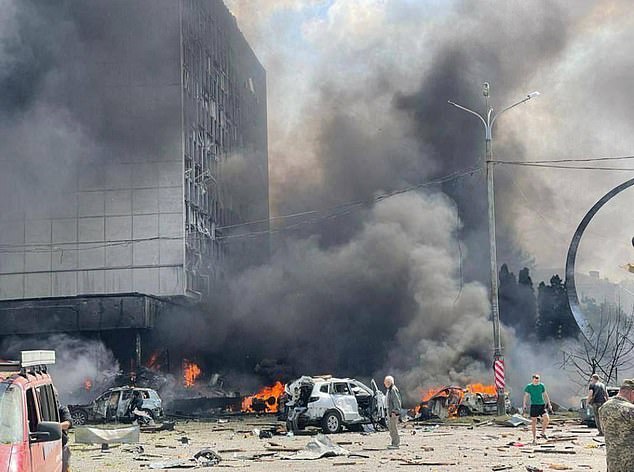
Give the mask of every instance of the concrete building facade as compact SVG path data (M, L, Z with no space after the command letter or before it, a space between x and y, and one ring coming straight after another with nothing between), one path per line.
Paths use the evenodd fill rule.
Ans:
M269 251L261 240L229 244L230 228L245 221L264 220L256 230L268 230L268 171L265 72L221 0L114 0L95 6L98 11L91 13L100 30L91 36L92 48L86 48L87 80L99 81L99 88L79 100L98 100L87 120L101 120L102 134L115 144L99 150L99 159L87 152L85 162L68 170L72 186L54 212L43 213L33 205L11 215L0 215L0 300L136 293L160 297L203 296L213 291L214 281L223 276L226 265L256 262Z

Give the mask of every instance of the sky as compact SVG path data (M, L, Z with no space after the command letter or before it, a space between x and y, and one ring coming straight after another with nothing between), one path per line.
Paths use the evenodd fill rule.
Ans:
M494 130L494 158L506 161L573 159L633 155L634 139L630 131L634 116L627 100L634 71L630 49L634 32L628 1L576 2L520 2L379 0L227 0L227 4L267 71L272 212L280 215L316 204L314 199L301 199L326 179L335 179L325 167L323 129L336 106L346 106L345 118L375 132L402 145L402 154L412 153L423 161L419 181L476 163L483 153L478 120L462 117L457 109L430 104L433 114L424 112L420 135L411 125L417 119L394 118L398 98L423 92L436 94L431 100L441 104L452 98L482 112L485 104L478 97L482 81L491 82L491 105L498 110L537 89L542 95L500 117ZM624 167L631 171L573 170L496 165L499 237L508 241L513 250L500 249L500 263L508 261L516 272L522 266L562 273L566 254L574 230L590 207L614 186L634 177L634 160L599 164L603 167ZM634 277L621 266L634 260L631 241L634 231L630 212L633 189L612 200L590 224L579 251L578 271L598 270L612 280L627 280ZM453 121L454 140L468 140L463 148L425 150L425 127L442 127ZM453 87L428 87L432 81L443 84L459 80L461 97L448 95ZM403 165L390 146L379 165ZM443 63L456 52L463 53L458 65L449 68ZM330 205L346 201L352 195L341 192ZM471 155L449 155L468 148ZM454 167L443 167L446 160L458 161ZM399 186L393 178L385 187Z

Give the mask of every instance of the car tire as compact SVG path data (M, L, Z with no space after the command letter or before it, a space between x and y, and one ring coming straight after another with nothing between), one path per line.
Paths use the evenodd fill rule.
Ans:
M332 434L339 433L342 428L342 420L341 416L339 412L335 410L328 410L324 415L322 419L322 429L325 434Z
M88 420L88 416L86 412L78 409L79 410L75 410L71 411L71 415L72 421L73 426L81 426L86 424Z
M470 415L471 413L470 409L466 406L464 405L460 405L458 409L458 416L461 417L465 417Z

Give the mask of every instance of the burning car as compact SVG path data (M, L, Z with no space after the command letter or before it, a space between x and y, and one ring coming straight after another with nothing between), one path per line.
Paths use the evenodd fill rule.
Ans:
M132 417L128 412L128 405L132 399L134 391L139 391L143 400L142 410L147 413L155 420L163 417L162 401L157 392L152 389L128 386L123 387L117 387L109 389L98 397L91 404L81 405L68 405L73 421L73 425L83 425L89 422L132 421Z
M425 419L453 417L462 417L477 414L497 414L497 395L495 386L488 386L480 384L470 384L465 388L458 386L448 386L431 389L423 396L423 400L416 410L416 419ZM511 412L512 407L508 393L505 393L505 408L507 413Z
M360 428L362 424L385 425L387 417L387 411L385 397L372 379L371 388L356 380L347 378L334 378L330 376L315 377L303 376L285 387L284 411L279 419L285 419L289 431L301 430L308 426L316 426L321 427L324 433L338 433L345 427L349 429Z

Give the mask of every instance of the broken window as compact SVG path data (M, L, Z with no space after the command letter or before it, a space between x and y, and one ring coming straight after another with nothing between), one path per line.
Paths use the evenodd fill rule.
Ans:
M333 386L333 394L350 395L351 393L347 383L334 383Z

